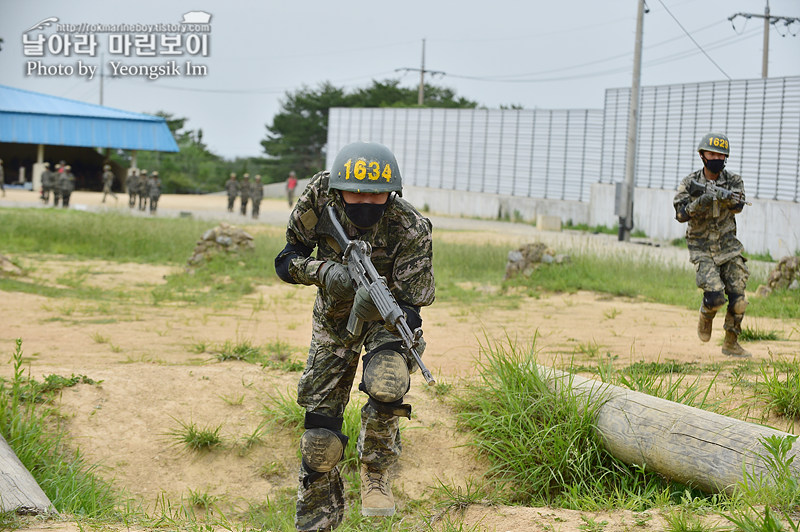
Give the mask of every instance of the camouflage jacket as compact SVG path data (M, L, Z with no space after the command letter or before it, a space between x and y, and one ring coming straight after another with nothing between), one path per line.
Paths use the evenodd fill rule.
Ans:
M252 188L251 184L248 180L244 180L239 188L240 188L239 193L240 198L244 200L249 199L252 191L251 188Z
M161 182L160 178L151 178L148 183L148 194L150 198L159 199L161 194Z
M687 222L686 238L691 262L695 263L702 258L712 258L717 265L722 264L743 253L743 246L736 236L737 231L735 217L743 209L743 203L727 206L715 199L711 207L703 212L694 212L689 206L696 198L689 195L688 188L692 179L704 185L708 182L701 169L683 178L678 187L673 203L676 213L676 219L680 222ZM723 170L714 185L745 195L743 181L739 175Z
M239 186L238 182L234 179L230 179L226 181L225 188L229 197L236 197L239 193Z
M139 182L139 178L138 174L129 174L126 179L126 188L129 194L135 194L138 190Z
M253 182L251 185L251 198L256 201L261 201L263 198L263 182Z
M41 176L41 180L43 188L50 190L54 187L56 174L48 169L47 169L42 172Z
M110 170L106 171L104 171L102 175L102 179L104 187L111 187L113 183L115 175Z
M334 239L316 234L316 225L326 206L332 202L343 227L351 239L362 239L372 246L371 259L379 275L384 276L391 291L401 306L421 307L429 305L434 301L435 289L432 260L432 226L429 220L421 215L410 203L397 196L389 198L390 204L377 224L361 235L343 214L344 210L340 195L328 192L329 172L321 172L314 176L300 197L290 216L286 234L287 246L276 259L276 264L289 259L288 274L295 283L319 286L314 308L314 320L339 343L348 343L346 325L353 301L334 300L320 284L316 274L324 261L331 260L342 263L341 251ZM311 256L315 247L317 256Z

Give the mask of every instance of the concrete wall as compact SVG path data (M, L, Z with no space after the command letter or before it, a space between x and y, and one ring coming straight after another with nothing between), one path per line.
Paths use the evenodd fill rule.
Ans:
M558 216L563 223L614 226L619 222L615 213L615 186L610 184L594 184L591 188L591 202L557 200L408 186L404 188L404 197L417 207L437 214L494 219L507 218L535 222L537 215ZM766 200L753 200L753 206L746 206L743 212L737 216L739 237L749 254L768 253L775 259L800 252L800 203ZM650 238L667 241L685 236L685 225L676 221L672 201L675 191L637 187L634 199L634 230L641 230ZM264 185L265 197L286 198L285 182ZM307 185L308 179L299 180L295 199Z
M608 184L592 184L591 202L562 201L417 187L405 187L403 196L420 209L425 208L436 214L497 219L507 215L513 219L518 215L525 221L534 222L537 215L559 216L564 224L571 220L575 224L602 225L613 227L619 222L615 213L615 186ZM764 200L753 200L753 206L746 206L743 212L737 216L739 237L748 252L756 254L768 253L776 260L787 255L793 255L800 250L800 204L791 202ZM672 202L675 192L671 190L636 188L634 202L634 230L641 230L650 238L667 241L685 236L686 225L676 221Z

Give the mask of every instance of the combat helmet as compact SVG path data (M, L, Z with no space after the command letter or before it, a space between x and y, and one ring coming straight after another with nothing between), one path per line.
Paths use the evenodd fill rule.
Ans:
M380 143L354 142L343 147L335 158L330 172L329 189L334 189L359 193L363 192L370 193L396 192L402 196L402 179L396 159L390 149Z
M701 140L697 148L698 152L706 151L718 153L725 155L727 158L730 154L729 147L729 142L727 136L721 133L716 133L712 132L704 135Z

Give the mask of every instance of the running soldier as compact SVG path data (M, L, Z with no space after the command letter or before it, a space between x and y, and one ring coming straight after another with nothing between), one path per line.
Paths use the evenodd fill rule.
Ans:
M704 167L688 175L680 182L673 202L678 222L687 222L686 238L691 261L696 267L696 286L704 291L700 309L697 333L702 342L708 342L711 336L713 320L719 308L728 303L723 327L725 331L722 353L729 356L740 357L752 356L737 342L747 303L745 291L749 273L743 253L744 249L737 237L735 215L741 212L746 202L742 177L723 168L730 153L728 137L719 133L710 133L703 136L697 148Z
M111 166L107 164L102 167L104 171L102 175L103 187L103 194L102 203L105 203L107 195L110 194L116 200L118 199L116 195L112 190L112 187L114 179L114 174L111 170Z
M240 187L240 211L241 215L246 216L247 206L248 201L250 197L251 191L251 184L249 180L249 174L245 173L243 176L243 181Z
M148 185L148 190L150 205L150 214L155 216L157 209L157 205L160 198L161 192L161 183L158 171L153 171L151 174L151 178Z
M231 173L228 181L226 182L225 187L227 194L228 201L227 208L228 212L233 212L235 200L239 193L239 186L236 180L236 173Z
M256 175L254 181L252 185L251 197L252 205L252 219L258 219L260 212L260 204L263 198L263 188L262 179L260 175Z
M345 494L338 466L349 439L341 432L344 413L363 348L365 377L359 388L369 396L361 411L361 431L356 445L361 466L361 513L366 516L391 516L396 512L389 473L401 453L398 415L410 415L410 406L401 403L410 386L409 372L417 367L412 357L405 355L399 336L385 327L380 314L366 289L356 290L342 259L341 250L319 231L317 225L330 204L350 238L359 238L372 246L372 259L377 272L385 278L413 331L421 325L420 307L433 303L435 290L432 263L432 224L401 196L402 182L396 159L389 149L381 144L359 142L345 146L336 157L331 171L316 174L299 198L290 215L286 234L287 244L275 259L276 274L287 283L317 285L308 362L298 384L298 402L305 410L305 431L300 440L301 456L295 526L299 531L332 530L342 522L345 509ZM350 334L346 327L351 312L365 323L360 333Z

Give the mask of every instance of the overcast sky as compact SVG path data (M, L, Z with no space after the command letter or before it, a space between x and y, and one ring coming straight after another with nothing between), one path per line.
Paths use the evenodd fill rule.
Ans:
M397 71L405 67L420 68L423 38L426 42L425 68L446 73L428 79L486 107L515 104L528 108L602 108L605 89L631 86L637 0L608 0L536 1L488 0L379 2L374 0L225 2L171 0L123 2L88 0L78 2L0 0L0 36L5 41L0 52L0 84L93 103L100 103L100 73L89 80L79 74L75 65L94 66L104 65L103 102L106 106L144 113L163 111L188 119L187 128L204 130L204 140L212 151L225 157L262 155L261 142L286 92L328 81L347 90L370 85L372 80L399 79L404 86L417 87L420 73ZM767 0L649 0L644 22L642 85L650 85L762 77L763 19L728 18L738 13L763 14ZM59 18L55 24L179 24L193 10L210 13L210 32L185 32L179 45L183 55L165 56L161 38L174 32L159 30L134 32L147 42L151 34L158 44L155 57L113 54L108 33L97 33L95 53L65 55L49 48L66 40L46 40L43 56L26 55L22 37L55 36L55 26L30 29L47 18ZM770 29L769 77L800 76L800 23ZM130 74L131 66L164 65L173 60L181 70L152 81ZM769 0L771 15L800 17L800 0ZM58 75L28 72L30 62L52 68L73 66L75 73ZM61 33L77 43L89 33L85 28L72 28ZM194 64L202 75L187 76L185 60ZM112 63L129 72L114 79Z

